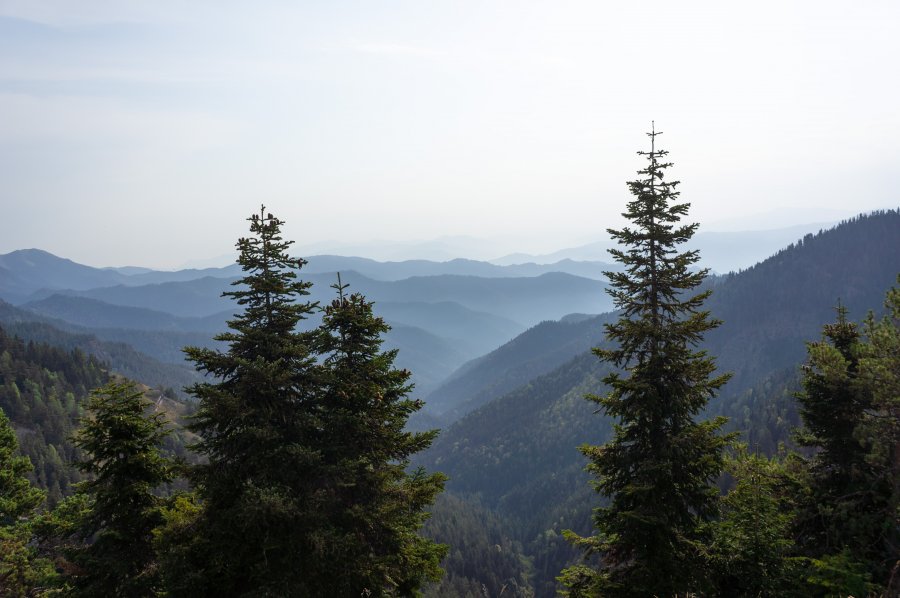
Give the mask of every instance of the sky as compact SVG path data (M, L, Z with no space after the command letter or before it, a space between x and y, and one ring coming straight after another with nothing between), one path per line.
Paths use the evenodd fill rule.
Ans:
M896 207L900 160L900 1L760 1L753 2L439 1L232 2L225 0L0 0L0 253L34 246L89 265L173 268L228 254L261 203L287 223L283 230L301 252L407 244L443 237L465 257L489 258L512 252L543 253L602 239L606 228L621 225L628 181L643 164L636 151L648 148L645 134L654 120L693 218L706 230L736 230L835 220L869 210Z

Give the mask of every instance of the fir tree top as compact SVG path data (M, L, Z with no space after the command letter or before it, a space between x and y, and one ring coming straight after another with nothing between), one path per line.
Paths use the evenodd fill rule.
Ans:
M567 536L589 554L600 553L603 559L598 572L581 565L566 569L560 579L575 596L671 596L680 591L704 587L702 565L697 558L702 523L715 514L718 491L712 482L722 471L722 451L728 439L717 432L725 421L695 422L693 418L728 377L715 374L715 362L696 346L706 332L719 324L700 308L710 292L690 293L702 282L707 270L690 270L700 257L696 250L680 251L678 247L689 240L699 225L680 223L690 204L678 202L677 181L666 180L665 172L672 164L663 160L668 152L656 148L656 137L661 133L652 128L650 152L637 152L649 162L627 186L633 197L623 215L633 224L608 232L622 247L609 252L625 268L620 272L606 272L610 282L608 290L622 316L604 328L612 349L594 348L595 355L621 369L603 378L610 390L606 396L588 395L607 415L618 418L613 439L604 446L583 445L580 450L591 460L588 469L597 476L596 490L610 499L610 505L595 510L596 537L580 538L570 532Z

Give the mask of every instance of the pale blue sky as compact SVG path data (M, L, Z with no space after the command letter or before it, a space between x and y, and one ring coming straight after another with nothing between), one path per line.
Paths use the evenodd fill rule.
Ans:
M350 244L379 238L402 242L454 234L485 238L481 253L545 252L598 239L618 218L651 118L660 126L694 217L709 229L759 221L758 215L778 209L795 224L896 205L900 146L900 85L896 75L900 44L899 2L564 2L297 2L0 0L0 253L35 246L92 265L178 266L188 260L225 254L245 229L244 219L262 201L289 223L285 232L301 246L332 240Z

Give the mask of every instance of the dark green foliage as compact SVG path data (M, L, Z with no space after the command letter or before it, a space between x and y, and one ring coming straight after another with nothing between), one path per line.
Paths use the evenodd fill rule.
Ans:
M79 457L76 450L69 441L83 410L82 404L91 389L106 382L107 374L103 366L95 359L78 350L66 351L35 342L25 342L9 335L0 327L0 406L6 413L19 434L21 451L35 465L29 476L36 485L47 490L49 501L53 504L71 491L70 486L84 477L68 465Z
M425 587L425 596L437 598L458 598L491 596L496 597L522 598L533 595L530 585L530 564L523 554L521 544L511 539L508 533L514 526L483 505L474 497L461 498L444 492L436 501L424 530L425 535L451 547L442 564L446 572L440 582Z
M809 360L804 370L803 391L797 395L805 428L797 436L802 443L818 450L808 463L809 498L801 508L797 524L799 541L804 552L827 571L835 571L842 562L846 571L857 569L870 572L874 582L887 584L900 552L900 519L898 515L898 447L900 443L900 411L897 398L900 394L900 335L896 326L900 319L900 294L893 288L888 294L888 315L880 321L871 315L866 320L864 337L855 324L847 320L845 309L839 305L837 322L824 326L823 340L808 344Z
M86 545L77 549L70 556L77 567L71 579L77 596L153 596L159 589L160 580L153 547L153 530L162 523L161 500L153 492L174 478L173 464L159 453L160 443L168 433L163 416L145 414L151 405L131 382L112 382L93 392L88 405L89 415L75 437L75 443L86 455L78 464L81 470L91 476L78 490L87 498L87 511L75 530L75 536L84 540Z
M439 578L443 548L417 534L427 515L423 512L443 486L443 475L405 471L410 456L428 446L436 432L410 433L403 430L409 415L421 408L421 402L407 398L409 373L392 367L396 351L381 352L381 336L389 329L360 294L345 296L341 287L338 298L324 309L322 328L310 330L303 322L317 309L315 304L297 301L309 294L310 283L297 280L296 271L306 262L288 256L289 243L280 237L281 221L266 212L250 217L252 237L239 239L239 261L246 275L229 294L245 310L228 323L231 331L216 337L229 346L225 353L203 348L185 349L198 368L217 380L194 385L190 390L200 401L191 429L201 437L195 448L209 460L194 469L198 503L182 497L179 507L167 511L165 528L159 534L157 545L165 549L170 594L195 596L242 595L300 596L413 595L424 581Z
M748 453L744 445L726 461L726 470L733 479L733 487L722 500L721 518L710 524L710 542L704 551L713 571L713 595L740 598L760 598L798 595L801 573L801 562L793 556L795 548L791 530L795 504L803 486L779 458L770 458Z
M624 247L610 252L626 271L609 273L610 292L622 318L605 326L607 337L616 345L611 349L595 349L596 356L629 372L627 378L614 371L603 380L612 389L607 396L589 396L607 415L618 418L613 440L604 446L583 445L581 451L590 459L589 470L597 476L596 490L611 499L611 505L595 510L595 523L600 535L588 538L571 537L590 554L600 553L601 563L597 573L584 568L569 570L563 577L574 595L665 596L701 588L706 584L699 549L702 543L701 524L716 514L718 488L712 483L722 470L722 452L727 440L717 432L725 420L693 421L728 377L715 375L714 361L696 348L706 332L719 324L700 308L710 291L690 294L702 281L707 272L689 270L700 259L696 251L679 252L677 247L690 239L698 225L679 223L688 210L688 204L677 202L677 182L664 180L664 172L671 164L659 161L667 154L651 145L651 152L640 152L649 162L639 179L628 183L633 198L624 214L635 226L608 232Z
M227 352L193 347L185 349L190 361L217 381L198 383L188 390L199 399L199 407L190 429L202 438L194 448L209 461L196 467L192 476L204 509L185 539L186 575L171 577L170 584L174 595L268 595L291 596L311 594L299 569L312 559L324 558L322 539L315 531L322 530L328 497L317 491L321 464L322 429L317 407L316 372L310 348L313 338L310 332L296 332L299 323L314 310L314 305L295 301L308 293L309 283L296 280L296 271L305 263L286 254L291 243L280 238L281 221L263 212L250 218L252 236L238 240L239 260L245 274L226 295L236 300L245 310L228 323L231 330L215 338L228 344Z
M892 593L882 592L877 584L871 583L872 575L865 563L861 562L849 549L844 549L841 553L825 555L820 558L808 559L808 564L805 572L806 590L806 595L818 598L842 598L846 596L867 596L883 598L894 598L896 591Z
M2 409L0 409L0 526L9 526L22 517L29 515L44 500L44 493L40 490L33 487L26 476L33 469L30 460L26 457L18 455L18 443L9 421Z
M0 409L0 595L14 597L27 596L34 587L47 583L54 574L47 561L38 557L37 552L31 544L31 529L30 520L45 497L45 492L33 487L26 476L32 469L29 459L19 455L16 437L5 414Z
M900 498L900 287L894 287L888 291L885 303L887 314L880 320L870 313L864 323L864 331L867 342L860 348L858 378L859 384L871 393L871 408L866 411L856 431L856 438L861 440L866 450L866 460L871 481L872 504L881 521L872 537L871 557L875 564L873 575L875 582L884 585L886 594L900 594Z
M803 392L797 394L805 430L797 437L803 445L820 448L812 466L818 478L842 486L853 483L850 479L865 459L865 448L853 435L866 410L871 407L871 397L855 383L858 373L858 351L860 336L857 325L848 321L846 308L839 305L837 309L837 323L824 325L823 341L808 343L809 363L804 367Z
M421 468L407 475L410 456L428 447L438 431L412 433L404 430L409 415L422 408L422 402L408 398L410 372L393 368L396 351L381 352L382 336L390 328L372 312L372 304L359 294L346 295L339 279L336 289L339 296L325 307L318 350L325 356L322 372L321 422L325 441L320 448L325 489L331 498L325 505L331 537L324 540L329 546L327 559L310 559L300 570L319 595L356 596L368 591L374 596L415 594L424 581L440 578L439 562L447 549L417 534L427 515L424 511L443 488L445 477L440 474L427 475Z

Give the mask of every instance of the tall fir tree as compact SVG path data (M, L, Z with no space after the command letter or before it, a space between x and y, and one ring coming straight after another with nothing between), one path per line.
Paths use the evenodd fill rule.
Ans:
M581 446L591 472L596 475L595 490L609 498L610 505L596 509L594 519L598 535L583 539L569 532L568 537L591 554L600 553L599 569L578 565L565 570L560 579L572 596L668 596L702 589L707 582L699 548L702 524L716 513L718 491L713 482L723 468L723 450L729 440L718 432L725 420L694 421L729 375L716 375L714 360L697 347L706 332L720 324L701 308L710 291L695 293L708 271L691 269L700 260L697 250L679 251L679 246L691 239L698 224L680 224L690 205L678 202L677 182L663 177L672 163L662 161L668 153L655 147L659 133L652 129L650 152L637 152L649 162L628 185L632 198L624 215L634 226L607 230L622 248L609 250L624 270L605 273L610 282L609 292L622 316L604 329L615 349L593 349L598 358L625 370L628 374L613 373L603 380L612 390L605 396L589 395L607 415L618 419L612 441L602 446Z
M311 284L297 279L297 272L306 262L287 253L292 242L281 239L282 221L262 209L249 219L251 236L238 240L239 258L244 274L225 295L235 299L244 311L227 323L231 330L215 338L228 344L226 351L192 347L185 349L189 359L214 381L198 383L188 390L200 401L191 429L202 438L194 448L208 460L195 469L193 477L203 508L200 515L184 532L189 535L170 573L170 592L176 596L314 596L305 576L311 564L327 558L325 510L329 497L321 490L323 430L319 411L317 369L312 351L315 333L298 331L298 325L313 313L317 306L303 300Z
M445 478L440 474L427 474L421 469L407 473L410 456L429 446L438 431L411 433L404 429L410 414L422 408L424 402L407 397L411 389L408 371L396 369L393 364L397 351L381 351L382 337L390 328L381 318L374 315L372 303L357 293L347 295L339 277L336 285L337 297L324 309L320 350L324 356L323 399L324 429L329 442L322 452L330 492L329 519L336 553L327 568L314 574L324 583L315 590L321 596L415 596L424 581L436 581L441 575L439 564L447 549L421 536L417 533L427 516L425 511L442 489Z
M87 511L74 533L87 543L70 555L77 566L71 579L77 596L143 597L156 596L160 589L160 577L153 546L153 532L162 522L161 508L164 501L154 493L175 477L174 463L160 453L160 444L169 432L163 414L147 414L152 405L131 382L114 381L93 392L87 406L89 414L73 440L85 454L78 466L82 471L91 475L91 479L82 483L78 491L87 498Z

